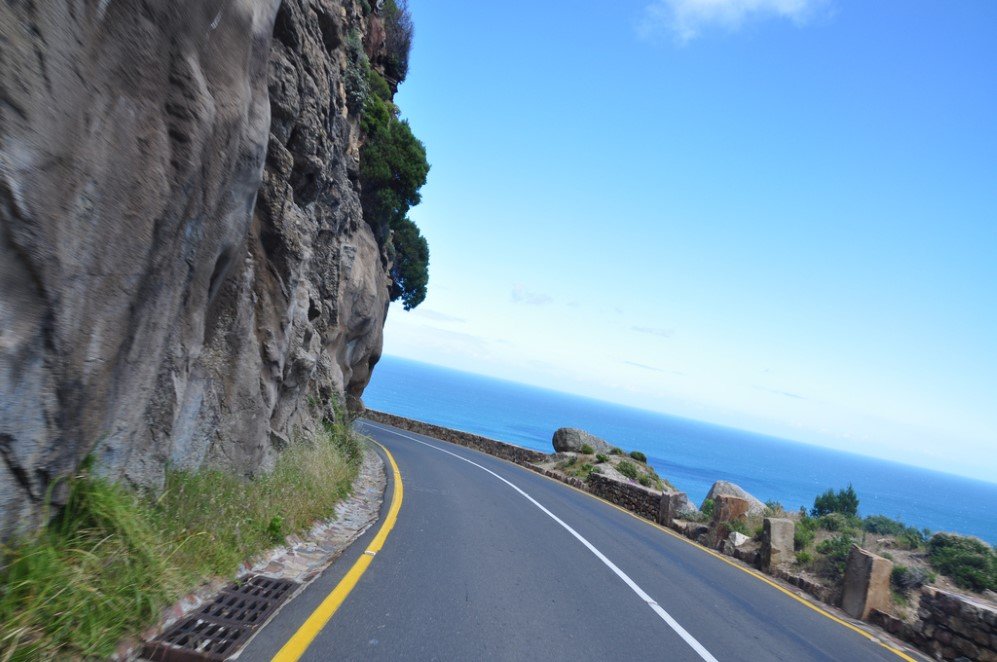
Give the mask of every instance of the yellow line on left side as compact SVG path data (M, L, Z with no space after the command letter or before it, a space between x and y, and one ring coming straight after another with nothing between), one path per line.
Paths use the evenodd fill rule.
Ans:
M339 608L353 589L372 561L376 553L380 551L396 521L403 500L403 486L400 472L391 452L381 444L375 442L383 450L391 466L394 484L392 499L385 519L372 541L343 578L273 658L273 662L291 662L299 660L313 641Z

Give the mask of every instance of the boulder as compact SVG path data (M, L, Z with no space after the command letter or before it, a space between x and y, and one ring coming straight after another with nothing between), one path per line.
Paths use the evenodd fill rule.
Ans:
M723 523L743 519L749 510L750 504L746 499L731 495L722 494L717 496L715 503L713 514L713 523Z
M672 492L666 491L662 493L660 504L658 519L659 523L668 526L682 513L690 509L690 504L687 495L682 492Z
M842 609L854 618L865 620L874 608L889 613L891 605L890 580L893 563L853 544L846 565L842 601Z
M582 446L587 445L591 446L596 453L608 454L614 448L605 441L580 429L572 428L561 428L554 432L552 443L556 452L581 452Z
M750 539L748 536L738 532L731 532L728 538L729 542L735 547L739 547L747 543Z
M742 488L736 484L721 480L714 483L710 489L705 499L716 501L719 496L726 495L740 498L748 501L748 507L747 514L752 516L764 514L766 508L765 504Z
M780 564L791 561L794 557L794 543L795 523L791 520L783 518L764 518L763 523L763 533L761 551L762 569L768 572L772 572L773 568Z

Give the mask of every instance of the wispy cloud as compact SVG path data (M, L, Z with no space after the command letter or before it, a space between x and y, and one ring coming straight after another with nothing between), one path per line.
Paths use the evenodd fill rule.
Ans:
M829 5L830 0L654 0L646 9L645 17L640 29L645 36L657 33L663 30L672 33L679 43L686 43L698 36L703 30L716 27L732 32L737 31L748 21L769 18L787 19L798 25L805 25Z
M654 372L684 376L685 373L678 371L665 369L629 360L622 360L623 364Z
M809 399L807 397L791 392L759 386L754 387L759 390L782 396L793 399L805 400Z
M628 365L655 372L663 373L667 372L666 370L652 366L628 360L624 360L623 363Z
M414 311L417 315L430 320L443 322L466 323L466 319L450 315L430 309L425 309L420 307Z
M674 329L660 328L656 327L632 326L631 329L636 332L655 336L665 338L671 338L674 334Z
M518 303L537 306L550 304L554 301L549 295L529 290L525 285L518 283L514 285L511 294L511 298L514 303Z

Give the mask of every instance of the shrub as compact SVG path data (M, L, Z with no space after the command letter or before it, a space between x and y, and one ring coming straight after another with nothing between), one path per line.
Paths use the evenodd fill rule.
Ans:
M386 75L398 82L403 81L407 76L411 46L414 31L406 0L385 0L382 10L385 30L385 50L384 67Z
M926 529L919 530L913 527L905 525L903 522L880 515L873 515L865 518L862 522L862 528L870 533L895 536L900 547L907 549L918 549L924 547L930 535L930 531Z
M603 463L608 461L608 456L600 453L601 454L597 454L595 459L597 463Z
M640 474L637 479L639 483L643 486L648 487L653 487L654 483L653 479L647 474Z
M639 462L646 464L647 458L645 454L640 451L634 450L629 453L629 456L633 459Z
M833 490L829 489L824 493L815 498L813 507L810 513L814 518L834 512L841 513L847 515L856 516L858 511L859 500L851 484L845 489L839 490L836 494Z
M711 499L706 499L703 503L701 510L708 518L712 518L714 512L715 506L715 502Z
M786 512L780 501L770 500L765 502L765 514L768 516L781 516Z
M823 574L835 580L840 579L844 574L847 559L854 541L852 537L846 534L842 534L817 544L816 551L824 556L821 569Z
M891 572L891 583L900 593L905 594L935 580L934 574L924 568L918 567L907 567L899 564L894 566Z
M813 561L813 557L811 553L807 551L797 551L795 557L796 563L801 566L809 566Z
M638 473L636 465L626 460L624 460L619 462L616 466L617 471L618 471L625 476L632 479L637 479Z
M613 455L622 455L624 454L622 449L617 447L615 447L610 450L610 454Z
M730 531L740 533L744 535L749 535L749 530L747 522L743 519L738 519L727 522L727 526Z
M351 30L347 38L348 63L344 77L344 84L348 109L353 113L359 113L363 110L369 94L369 76L370 66L366 55L364 51L360 35L357 30Z
M849 516L839 512L831 512L817 518L817 524L818 528L828 531L835 532L847 532L852 533L861 525L861 521L857 517Z
M580 449L580 452L583 454L590 455L594 453L594 449L591 445L587 444L583 444Z
M990 590L997 590L997 556L993 549L978 539L943 533L936 533L928 542L929 561L935 569L949 577L959 586L977 591Z
M816 519L808 517L803 512L803 515L796 524L794 530L794 548L797 550L803 550L810 546L813 542L816 535L817 523Z

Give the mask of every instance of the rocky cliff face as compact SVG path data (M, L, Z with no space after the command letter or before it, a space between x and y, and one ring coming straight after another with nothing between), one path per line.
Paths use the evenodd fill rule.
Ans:
M68 0L60 2L26 0L0 5L0 339L0 538L34 523L48 492L59 500L59 482L91 452L100 472L151 487L161 483L166 465L191 468L207 464L248 474L269 469L282 447L315 427L336 395L360 395L379 356L388 299L387 259L362 217L358 194L358 115L347 103L346 77L357 54L347 43L367 33L366 20L353 0Z

